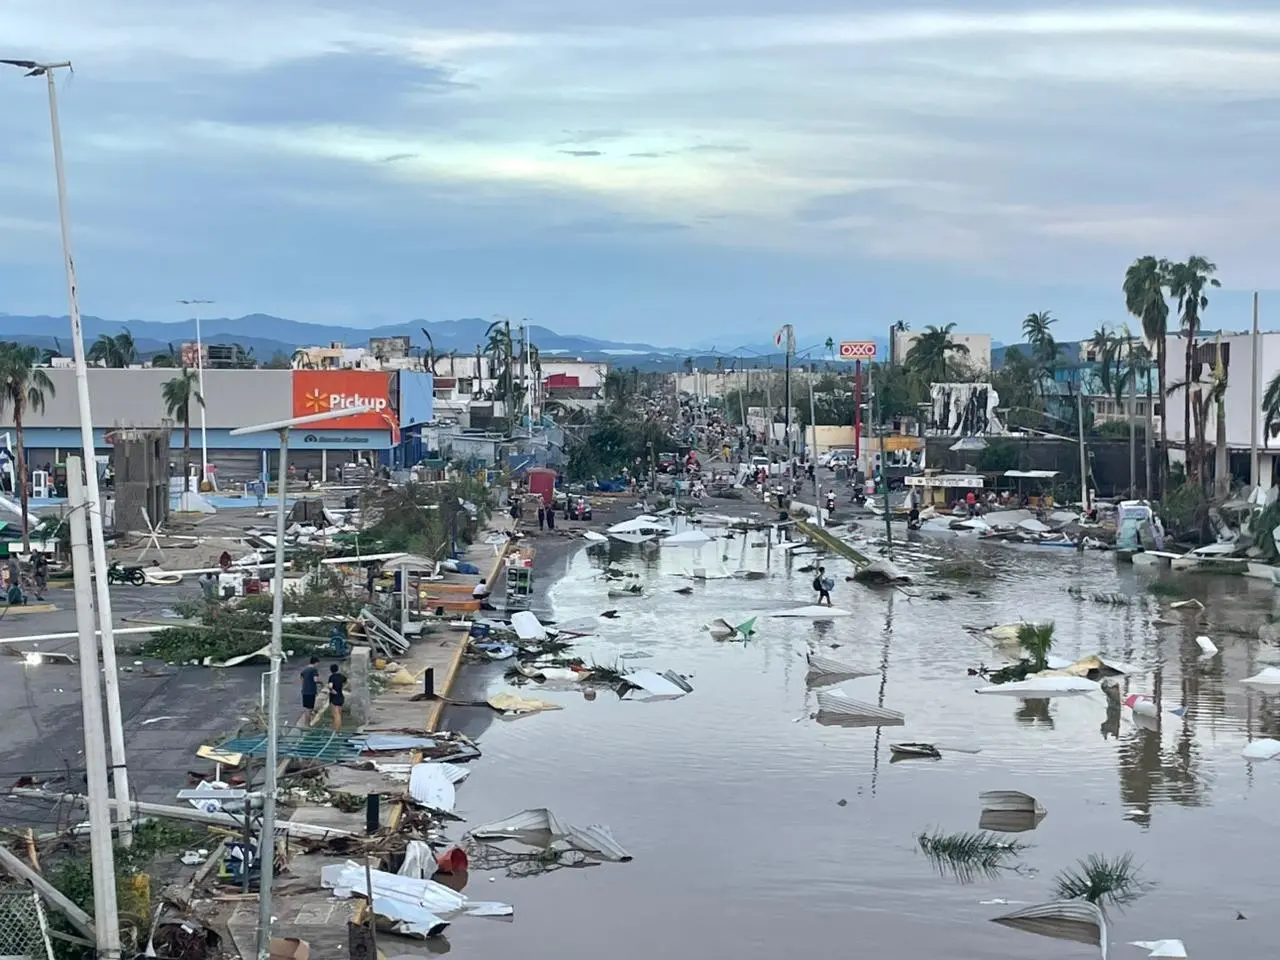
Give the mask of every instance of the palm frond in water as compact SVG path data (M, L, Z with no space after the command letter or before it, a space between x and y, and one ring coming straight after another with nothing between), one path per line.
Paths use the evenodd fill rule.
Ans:
M985 831L955 833L923 832L916 839L921 850L942 875L951 875L964 884L981 876L991 877L1010 865L1006 862L1025 849L1025 844Z
M1152 886L1142 879L1131 852L1112 858L1099 854L1092 854L1078 861L1075 866L1065 869L1054 878L1053 885L1055 899L1062 900L1082 899L1101 906L1110 905L1121 907L1135 900Z

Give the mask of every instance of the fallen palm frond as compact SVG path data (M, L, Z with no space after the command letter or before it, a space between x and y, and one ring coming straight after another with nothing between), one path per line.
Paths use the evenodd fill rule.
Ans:
M1153 595L1180 599L1186 596L1185 590L1177 583L1165 580L1158 580L1149 584L1147 588L1148 592Z
M988 564L967 560L952 560L940 563L933 573L934 578L955 581L963 581L977 579L992 579L997 576L996 571Z
M1043 624L1023 623L1019 625L1017 636L1019 644L1027 654L1036 671L1045 669L1047 658L1052 648L1054 637L1054 625L1051 621Z
M984 830L953 833L923 832L916 837L920 849L943 875L950 874L964 884L980 876L991 877L1011 865L1006 862L1020 853L1026 846L1021 843Z
M1108 904L1121 907L1135 900L1152 886L1142 879L1131 852L1114 858L1099 854L1092 854L1082 859L1073 867L1065 869L1055 877L1053 882L1054 896L1059 900L1081 899L1099 905Z
M586 669L586 673L583 679L584 682L597 682L612 685L622 682L625 673L616 662L611 667L593 662Z

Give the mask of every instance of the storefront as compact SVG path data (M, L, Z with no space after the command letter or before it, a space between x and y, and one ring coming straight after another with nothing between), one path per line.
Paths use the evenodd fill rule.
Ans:
M275 433L232 436L232 429L347 407L372 406L374 411L323 423L320 429L299 428L291 433L289 462L298 472L329 477L344 463L360 460L375 465L391 463L393 450L400 441L399 397L411 395L414 421L430 420L430 374L402 371L205 370L204 437L209 463L219 482L235 483L277 473L279 438ZM89 369L95 445L100 456L108 454L114 430L171 426L171 457L177 469L183 457L183 429L164 406L163 385L179 374L174 369ZM67 369L47 369L54 386L42 413L29 413L24 424L24 442L29 462L38 465L60 462L68 452L79 450L80 436L74 372ZM191 463L199 464L202 456L200 410L192 410L190 432ZM8 444L16 443L10 410L0 425L0 434L9 433Z

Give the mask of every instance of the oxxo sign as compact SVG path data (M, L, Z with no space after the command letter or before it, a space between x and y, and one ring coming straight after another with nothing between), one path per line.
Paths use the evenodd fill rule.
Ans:
M839 351L840 360L872 360L876 357L877 347L875 341L841 341Z
M388 429L387 415L394 417L390 397L390 377L395 375L377 371L321 370L294 370L292 389L293 415L299 417L348 408L373 407L371 411L325 422L322 429Z

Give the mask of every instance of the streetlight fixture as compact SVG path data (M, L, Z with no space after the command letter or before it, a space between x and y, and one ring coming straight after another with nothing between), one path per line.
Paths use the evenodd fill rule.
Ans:
M197 492L208 477L209 469L206 422L205 403L201 401L199 405L202 461L201 482L197 487ZM195 313L197 358L198 388L203 401L205 393L205 388L203 378L203 353L201 335L200 318L196 309ZM216 301L209 299L179 299L177 303L187 306L213 305ZM190 478L183 477L185 491Z
M108 584L102 506L98 475L82 325L70 235L67 195L55 76L56 70L72 68L70 61L49 63L26 60L0 59L0 63L24 69L27 77L45 77L47 87L62 248L69 297L69 316L76 382L89 523L94 571L110 744L113 786L116 800L115 815L121 845L128 847L132 841L131 799L125 749L110 593Z
M259 425L236 428L229 435L237 436L277 431L280 438L278 474L278 499L271 627L268 712L262 825L258 849L260 869L259 914L256 945L257 960L269 960L270 946L277 778L279 722L279 681L283 657L282 638L284 547L286 520L286 491L288 436L292 428L364 414L376 410L372 405L338 409Z

